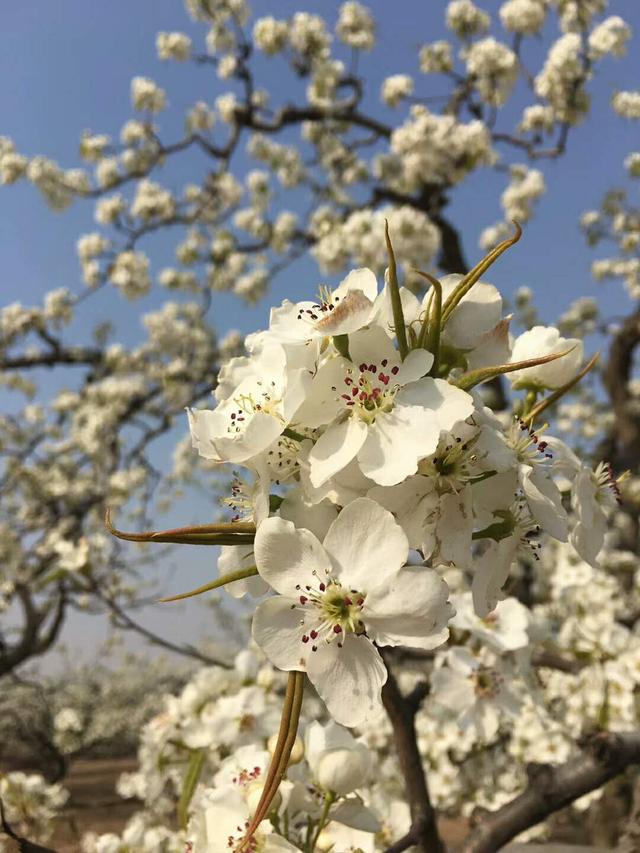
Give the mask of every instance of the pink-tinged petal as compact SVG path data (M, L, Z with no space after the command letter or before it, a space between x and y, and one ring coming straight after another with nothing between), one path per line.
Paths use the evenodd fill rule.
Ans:
M348 291L341 297L334 296L334 308L322 316L315 324L315 329L324 335L331 336L350 334L360 329L368 323L374 303L360 290L353 289Z
M384 486L396 485L417 472L418 460L432 453L436 448L440 433L440 427L436 418L432 412L413 406L404 406L396 404L392 411L378 416L373 426L369 428L369 435L358 455L358 460L363 473L378 484Z
M437 647L447 640L449 632L447 625L455 612L449 601L449 588L435 570L421 566L406 566L367 595L363 616L369 635L378 645L393 646L405 646L430 650Z
M566 543L568 536L568 521L567 514L562 505L561 493L553 481L542 471L526 466L522 466L522 486L533 517L543 530L558 540Z
M314 571L321 579L331 570L331 563L322 545L311 532L303 528L296 528L292 522L276 517L270 517L259 525L254 542L254 552L256 564L261 577L276 591L292 599L297 597L296 586L315 583Z
M334 292L334 296L343 297L350 291L360 291L372 302L376 299L378 288L377 279L373 271L368 268L357 268L348 273Z
M316 652L309 652L307 660L307 674L334 720L342 725L350 727L359 725L382 710L381 689L387 679L387 671L381 657L369 639L362 635L347 634L341 648L336 641L319 645Z
M401 386L421 379L426 376L433 363L433 355L429 352L423 349L416 349L409 352L401 366L395 380Z
M406 561L408 554L408 541L404 532L389 512L368 498L358 498L342 510L327 532L323 545L332 558L336 575L346 586L365 592L372 589L397 572Z
M351 417L341 423L331 425L314 445L309 454L310 475L310 481L313 487L318 488L347 466L358 453L367 438L367 425L358 418Z
M301 622L305 617L305 608L296 606L295 602L281 596L274 596L262 602L256 609L252 624L252 637L275 667L285 671L305 671L309 648L301 639L305 634L305 629Z

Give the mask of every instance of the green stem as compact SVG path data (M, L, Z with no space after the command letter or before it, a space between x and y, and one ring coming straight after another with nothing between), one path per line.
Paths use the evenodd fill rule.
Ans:
M330 791L325 793L323 808L316 830L309 848L309 853L314 853L316 845L321 833L328 821L329 810L334 802L336 797L334 793Z
M304 440L308 437L296 431L289 427L288 427L283 430L282 435L286 437L290 438L296 441L300 442Z
M188 808L200 777L205 758L205 750L198 750L191 753L179 801L177 807L177 812L180 828L185 829L188 821Z

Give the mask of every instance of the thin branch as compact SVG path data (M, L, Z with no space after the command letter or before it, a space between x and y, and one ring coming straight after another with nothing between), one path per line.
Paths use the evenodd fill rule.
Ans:
M616 733L601 732L589 740L580 756L560 766L542 765L530 765L528 769L529 785L523 793L496 811L486 814L460 847L458 853L494 853L519 834L544 820L550 815L575 801L586 794L599 788L631 766L640 763L640 732Z

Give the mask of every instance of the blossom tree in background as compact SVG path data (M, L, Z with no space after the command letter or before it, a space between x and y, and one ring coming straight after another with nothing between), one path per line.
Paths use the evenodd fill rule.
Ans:
M8 673L54 645L70 608L107 610L115 624L209 664L142 734L140 773L120 786L145 806L122 837L86 839L87 850L335 850L444 850L434 811L472 816L476 822L464 850L494 850L564 806L587 807L584 798L639 760L635 694L638 688L637 477L619 480L624 469L637 469L640 430L633 370L637 315L611 329L592 303L581 299L551 328L538 323L530 292L515 294L522 335L513 334L498 290L482 278L489 267L516 239L544 191L544 161L564 156L589 107L590 81L605 57L623 55L631 30L604 2L506 0L496 21L470 0L454 0L444 9L451 39L423 45L416 60L420 79L397 73L384 81L379 97L399 118L388 125L371 103L357 57L375 48L375 23L364 5L346 1L334 23L302 11L286 19L254 18L244 0L187 0L188 13L207 28L202 49L183 33L158 34L159 59L195 63L222 81L215 103L198 102L188 111L184 136L164 140L159 126L168 95L149 78L134 78L130 92L135 113L116 141L104 133L82 135L82 169L64 169L42 156L26 157L7 139L0 140L0 176L4 184L29 179L57 211L80 199L94 198L97 228L77 241L85 291L52 291L41 307L7 306L1 314L0 366L6 388L27 401L2 419L2 606L23 620L0 635L0 673ZM141 627L134 615L142 596L134 560L102 527L106 507L121 508L138 527L146 527L158 501L198 478L198 456L182 441L170 472L151 463L152 445L170 430L188 407L192 442L209 472L233 465L234 521L148 534L117 534L133 541L220 545L219 578L193 594L225 585L234 596L256 596L252 651L234 660L228 651L180 646ZM278 272L309 253L326 276L357 266L335 290L305 283L272 314L266 332L219 337L211 322L217 291L257 302ZM105 324L76 344L67 340L87 298L109 286L133 301L155 286L178 294L144 319L147 339L127 350ZM447 209L457 188L480 168L494 169L505 217L480 235L487 257L468 273L460 234ZM619 257L594 264L596 277L621 277L636 297L638 215L624 193L613 193L582 222L591 243L613 237ZM300 88L300 99L283 102L257 87L256 63L277 62ZM175 194L160 183L175 158L190 150L202 156L202 179ZM610 407L593 383L597 359L584 357L582 338L594 330L613 335L602 373ZM147 236L177 233L176 264L155 275L144 247ZM540 69L528 68L528 44L555 27ZM638 118L638 92L617 92L612 107L624 118ZM48 400L42 386L43 371L71 371L67 386ZM550 418L566 440L547 435Z

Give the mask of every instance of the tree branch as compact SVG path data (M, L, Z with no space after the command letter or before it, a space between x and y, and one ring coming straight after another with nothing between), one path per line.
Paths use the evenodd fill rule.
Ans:
M438 832L435 813L430 801L427 782L417 743L415 724L415 716L419 706L418 697L424 695L424 687L418 693L414 690L409 697L404 697L400 691L387 658L388 679L382 690L382 700L393 729L394 741L405 785L406 794L411 813L412 825L408 834L389 849L386 853L399 853L412 845L424 853L444 853L445 848Z
M560 766L532 765L528 769L529 785L523 793L496 811L487 814L470 834L459 849L458 853L494 853L523 831L538 824L553 813L570 804L582 796L597 789L632 765L640 762L640 732L618 733L602 733L593 736L586 745L582 755Z

